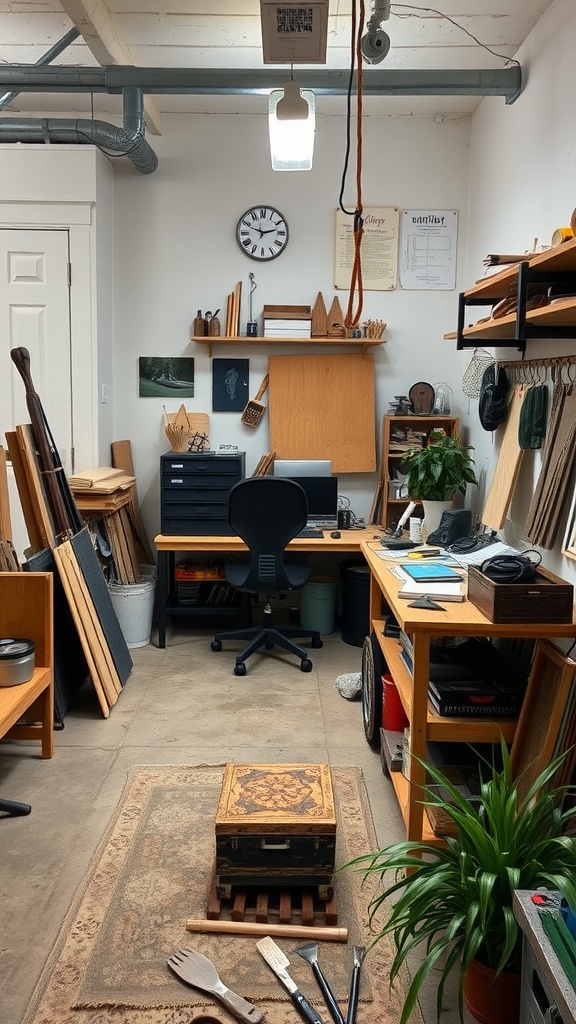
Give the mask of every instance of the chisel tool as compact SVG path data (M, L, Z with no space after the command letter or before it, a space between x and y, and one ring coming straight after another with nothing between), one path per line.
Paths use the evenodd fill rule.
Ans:
M255 943L262 956L288 991L293 1005L306 1024L324 1024L316 1011L306 999L286 970L290 962L282 950L271 937L267 936Z
M345 1020L318 960L318 950L319 948L317 943L308 943L294 949L293 952L298 954L310 964L331 1016L336 1024L345 1024Z

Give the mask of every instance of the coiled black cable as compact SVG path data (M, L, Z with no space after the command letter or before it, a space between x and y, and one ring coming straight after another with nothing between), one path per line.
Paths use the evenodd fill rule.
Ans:
M541 556L539 552L532 550L523 555L496 555L486 559L481 563L480 572L495 582L502 583L532 582L536 575L537 569L541 561ZM535 555L537 560L527 556Z

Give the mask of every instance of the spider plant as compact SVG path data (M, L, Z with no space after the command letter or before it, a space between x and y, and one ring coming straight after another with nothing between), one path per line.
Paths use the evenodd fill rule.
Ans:
M437 995L437 1017L440 1021L445 986L449 973L459 965L458 1005L462 1021L464 976L473 959L493 968L495 973L519 970L522 935L513 913L513 894L516 889L532 890L541 887L559 891L576 906L576 839L565 831L574 811L561 809L567 786L553 788L550 784L566 754L555 759L539 775L521 800L518 791L518 781L512 778L507 746L501 741L502 768L484 761L481 767L481 789L478 801L468 802L436 766L425 765L431 781L449 791L450 803L442 800L426 786L424 804L442 807L455 826L456 837L447 837L445 848L424 842L404 841L350 862L368 874L378 873L383 887L369 902L370 923L386 901L393 898L389 916L374 938L371 946L390 934L394 938L395 954L390 974L391 985L408 957L423 944L425 953L408 986L399 1024L407 1024L423 984L433 968L440 971Z

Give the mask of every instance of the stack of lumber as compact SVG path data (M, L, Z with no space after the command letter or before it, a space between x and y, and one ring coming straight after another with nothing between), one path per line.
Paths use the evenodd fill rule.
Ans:
M58 576L84 658L103 716L107 717L131 671L132 661L110 599L102 570L86 527L78 529L76 519L82 519L64 473L58 477L66 508L72 509L68 529L57 532L55 528L55 513L46 484L46 471L41 471L34 430L30 424L16 425L14 431L6 434L9 456L12 464L29 539L30 565L41 555L47 559L45 568L51 568ZM57 625L55 621L56 643L55 655L56 669L66 653L59 650ZM70 692L75 686L70 679L61 679L62 686ZM78 678L76 689L85 680ZM69 636L67 644L73 643Z
M127 504L130 499L130 490L135 482L135 477L127 474L121 470L110 467L99 467L69 477L69 485L75 497L76 504L81 511L106 513L115 511Z
M225 331L225 336L231 338L239 336L240 313L242 288L242 283L240 280L236 285L234 291L227 296Z
M271 451L261 457L252 475L255 477L270 475L272 474L273 470L275 456L275 452Z

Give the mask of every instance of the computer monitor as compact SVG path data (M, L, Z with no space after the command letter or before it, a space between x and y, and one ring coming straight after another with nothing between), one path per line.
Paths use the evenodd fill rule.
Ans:
M338 478L334 476L323 476L317 477L309 476L295 477L290 477L303 488L306 494L308 505L308 511L307 526L328 529L336 529L338 520Z
M331 460L284 460L278 459L274 461L274 476L294 478L307 477L330 477L332 474L332 464Z

